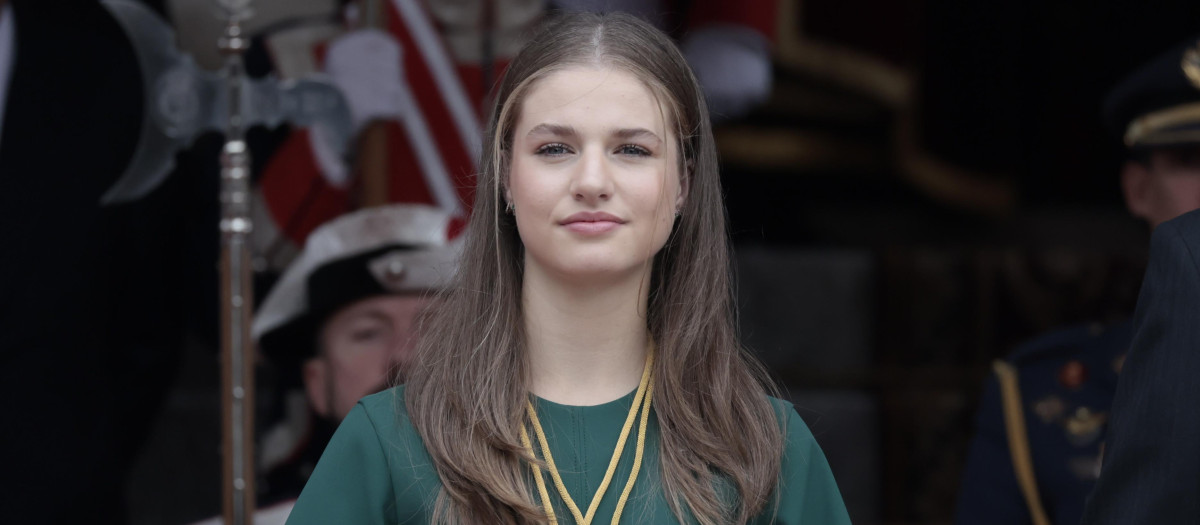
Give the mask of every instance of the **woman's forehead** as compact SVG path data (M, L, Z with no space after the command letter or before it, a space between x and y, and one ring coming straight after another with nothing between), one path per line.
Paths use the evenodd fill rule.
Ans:
M515 131L521 136L536 131L572 129L577 132L616 132L642 129L651 131L661 138L670 132L664 124L665 109L645 82L626 70L611 66L578 66L558 70L540 79L530 87L524 98Z

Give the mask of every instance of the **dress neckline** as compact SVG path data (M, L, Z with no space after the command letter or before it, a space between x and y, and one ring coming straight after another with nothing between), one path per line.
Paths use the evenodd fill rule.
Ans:
M531 393L532 398L535 406L539 411L546 410L554 412L565 412L577 414L581 412L605 412L611 409L618 409L622 411L627 411L637 392L637 388L635 388L624 395L613 400L593 405L573 405L563 404L548 400Z

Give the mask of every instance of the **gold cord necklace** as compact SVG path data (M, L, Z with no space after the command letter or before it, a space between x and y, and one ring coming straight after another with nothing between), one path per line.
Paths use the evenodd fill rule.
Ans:
M654 345L650 344L641 380L604 477L592 499L586 514L582 513L569 494L555 465L544 432L532 403L527 401L527 411L538 440L543 458L560 495L570 510L577 524L590 525L601 500L611 480L640 407L641 414L634 460L630 475L619 498L611 523L615 525L619 523L620 517L639 472L644 453L646 428L653 395L652 369L654 353ZM546 485L538 465L531 464L540 496L551 525L557 524ZM522 424L519 437L530 456L535 456L528 433Z

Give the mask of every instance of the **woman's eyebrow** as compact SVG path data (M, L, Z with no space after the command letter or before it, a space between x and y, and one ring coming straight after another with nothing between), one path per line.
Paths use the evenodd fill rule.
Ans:
M533 127L526 136L531 136L537 134L548 134L554 136L572 138L577 138L578 135L574 128L568 125L563 125L547 123L543 123Z
M647 129L643 128L624 128L613 131L613 136L622 140L627 140L637 138L648 138L661 143L661 140L658 135Z
M572 126L566 125L547 123L543 123L535 126L528 132L527 136L542 134L558 137L571 138L578 138L578 133ZM611 135L620 140L628 140L638 138L647 138L661 143L661 138L656 134L648 129L644 128L621 128L612 131Z

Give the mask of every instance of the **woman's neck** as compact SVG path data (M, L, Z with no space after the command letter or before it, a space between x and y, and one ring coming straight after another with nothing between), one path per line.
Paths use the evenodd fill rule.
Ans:
M645 315L647 302L648 272L601 286L595 284L575 286L563 283L537 271L526 271L523 282L522 299L532 379L531 391L537 396L560 404L590 406L614 400L637 388L644 367L649 338Z

